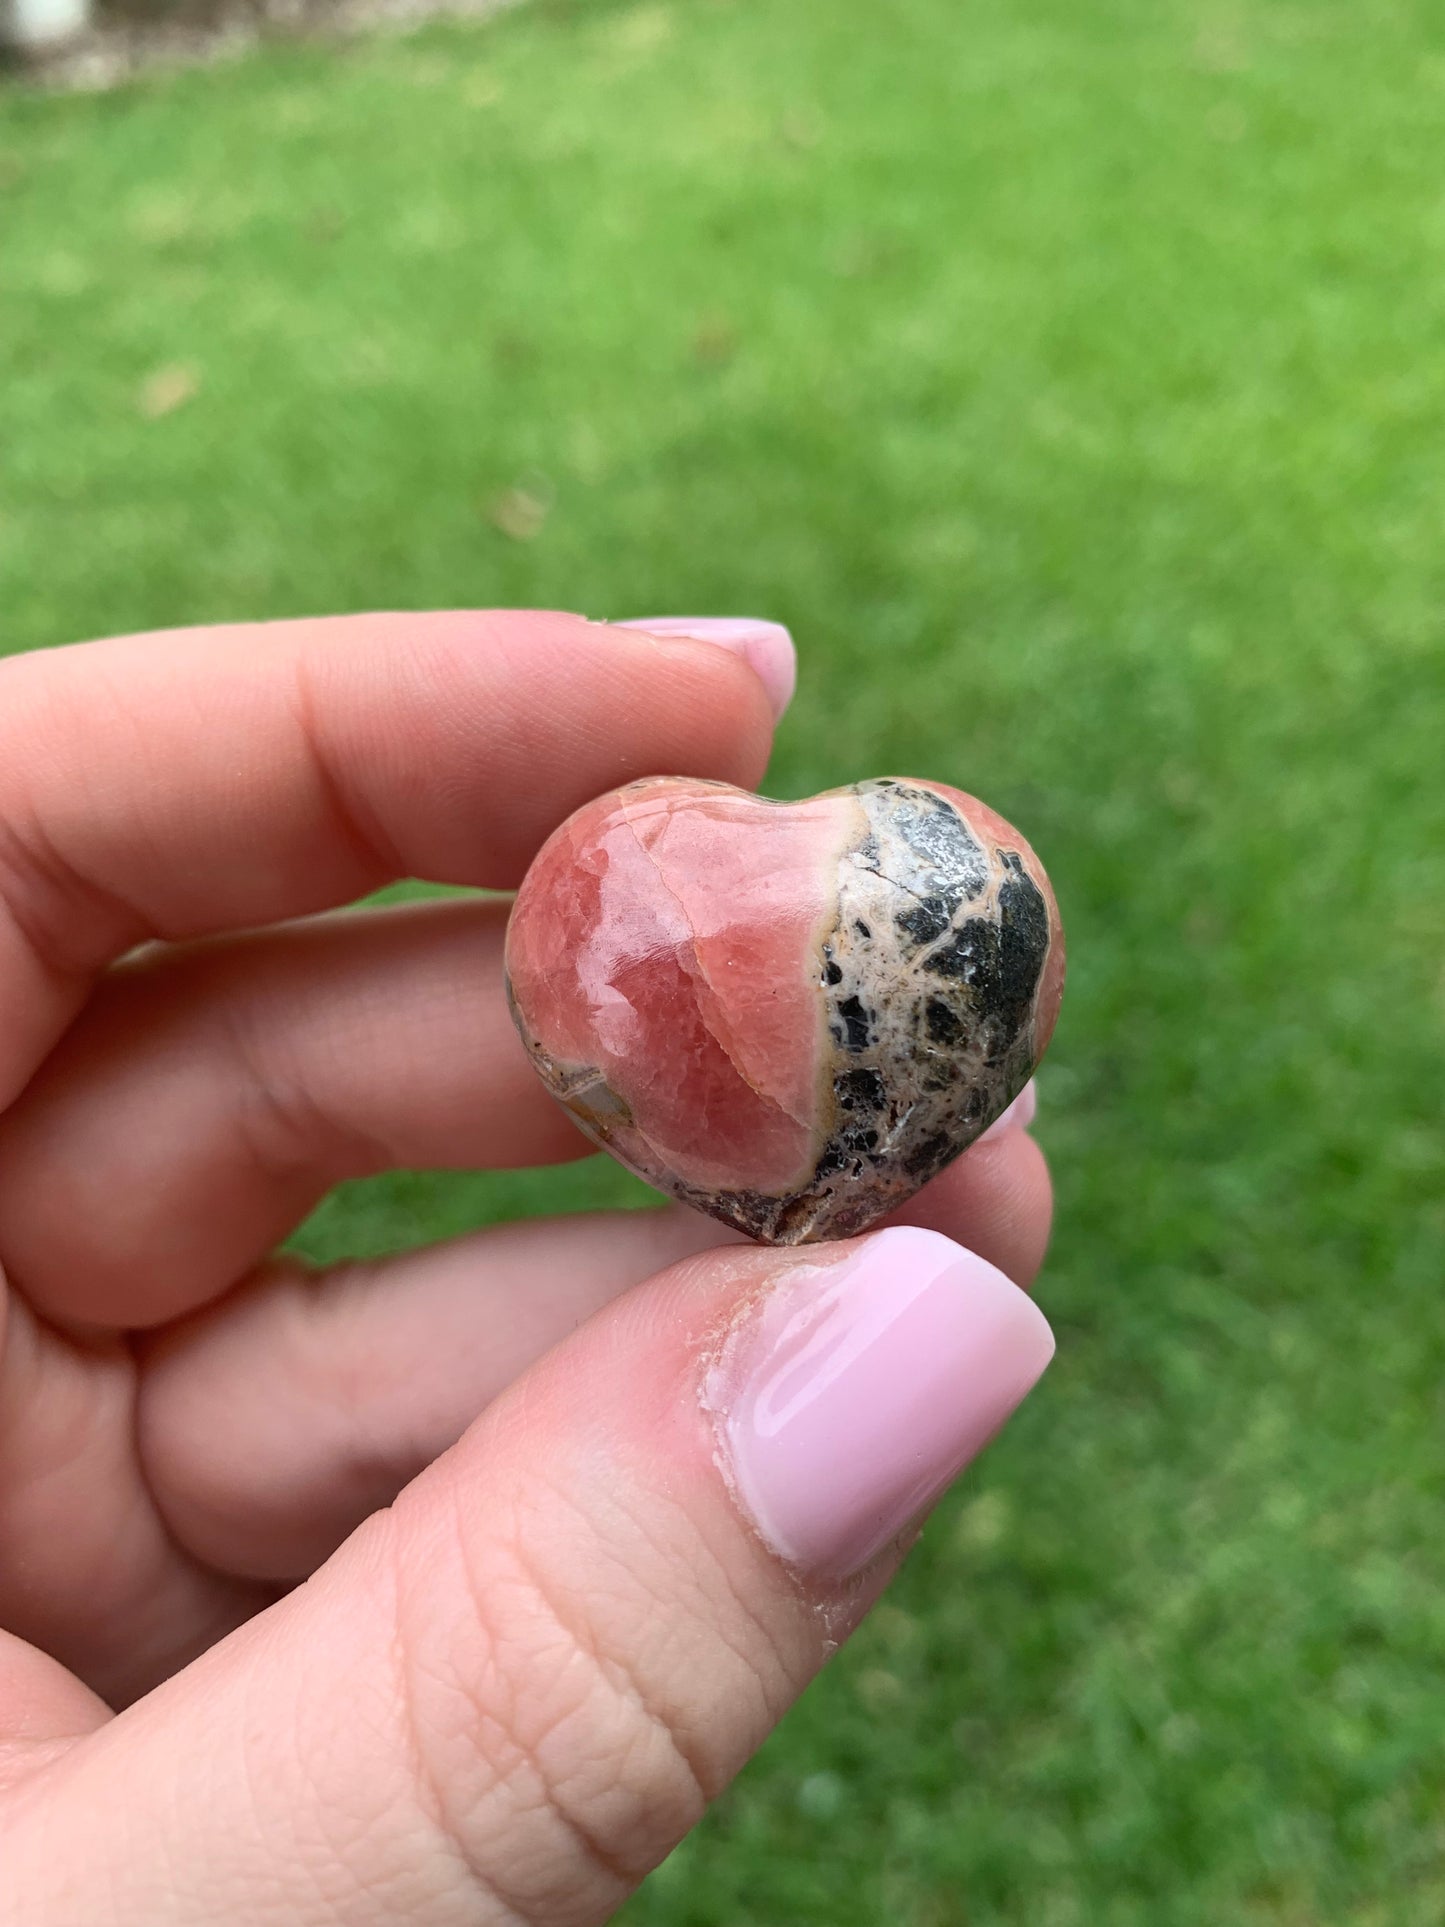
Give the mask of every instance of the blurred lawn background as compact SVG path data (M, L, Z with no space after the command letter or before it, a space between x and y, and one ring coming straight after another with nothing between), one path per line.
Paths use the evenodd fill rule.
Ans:
M886 770L932 775L974 788L1026 828L1052 869L1070 933L1071 991L1040 1093L1061 1208L1041 1295L1061 1344L1046 1385L937 1519L891 1599L625 1919L660 1926L1380 1927L1445 1920L1445 1158L1440 1130L1445 763L1445 16L1426 0L726 0L534 5L494 22L328 48L292 46L102 97L0 98L0 621L10 650L148 625L353 609L486 603L771 614L794 626L804 671L769 785L784 796ZM304 1234L319 1256L450 1233L493 1215L637 1196L601 1164L499 1180L414 1174L349 1189Z

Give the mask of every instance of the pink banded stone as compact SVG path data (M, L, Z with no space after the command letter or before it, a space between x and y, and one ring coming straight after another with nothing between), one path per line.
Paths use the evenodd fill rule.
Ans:
M584 806L556 831L532 864L515 901L507 936L507 981L516 1024L542 1080L590 1137L652 1184L765 1242L790 1244L858 1234L915 1191L999 1117L1033 1072L1054 1027L1063 987L1063 938L1052 890L1028 843L978 800L940 784L885 778L785 804L722 785L672 777L638 782Z

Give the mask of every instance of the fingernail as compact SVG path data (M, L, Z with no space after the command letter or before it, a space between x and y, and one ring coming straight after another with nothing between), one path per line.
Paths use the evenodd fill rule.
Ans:
M873 1234L834 1262L796 1262L747 1311L707 1374L703 1393L737 1497L765 1542L784 1560L823 1580L839 1580L859 1571L933 1504L1020 1404L1053 1357L1054 1338L1040 1310L1000 1271L936 1232L898 1226Z
M781 718L788 707L796 686L796 651L788 629L779 624L760 619L704 617L661 617L629 620L616 626L641 630L662 637L686 638L713 643L743 657L764 685L776 720Z
M989 1143L1015 1130L1028 1130L1033 1123L1037 1112L1037 1098L1035 1081L1031 1079L1007 1108L980 1136L975 1142Z

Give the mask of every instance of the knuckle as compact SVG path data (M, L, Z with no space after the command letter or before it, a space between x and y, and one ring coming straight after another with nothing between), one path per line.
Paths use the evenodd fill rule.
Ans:
M88 974L105 956L143 941L154 932L136 908L67 858L61 827L49 820L38 799L36 776L48 751L53 756L76 735L76 678L56 671L53 658L25 656L7 660L14 688L5 692L5 754L0 772L0 906L44 970L61 979ZM85 770L68 771L70 796L85 793ZM125 713L117 699L115 715Z
M21 804L0 813L0 903L26 948L46 972L61 979L79 975L95 961L89 944L78 952L69 935L75 927L78 900L84 898L96 908L104 894L82 880L64 863L37 818ZM102 906L113 916L118 907L112 902Z
M322 648L299 651L294 664L294 705L303 749L310 762L313 779L339 845L350 850L360 875L376 883L407 874L408 862L360 782L350 770L353 759L336 750L328 720L334 710L330 695L336 673L336 657Z
M224 1032L220 1046L235 1069L234 1121L248 1161L270 1181L285 1184L306 1179L326 1185L343 1177L371 1176L386 1168L391 1160L389 1147L365 1134L336 1107L323 1102L302 1055L278 1048L267 1027L266 1017L241 996L219 1006L216 1016Z
M632 1570L618 1571L594 1526L558 1508L556 1492L545 1494L541 1526L533 1509L479 1543L460 1518L453 1521L445 1560L462 1585L463 1609L438 1616L435 1540L428 1546L431 1580L417 1580L427 1561L397 1535L397 1692L414 1792L445 1851L492 1905L523 1922L586 1921L615 1906L693 1825L737 1764L736 1748L715 1746L711 1731L725 1701L757 1739L777 1714L780 1693L771 1646L759 1666L755 1631L730 1639L715 1631L716 1607L646 1591Z

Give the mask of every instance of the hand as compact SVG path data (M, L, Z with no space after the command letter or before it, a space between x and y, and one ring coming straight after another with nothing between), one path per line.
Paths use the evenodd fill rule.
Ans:
M556 822L610 785L660 771L759 783L773 723L760 652L538 613L321 620L143 636L0 662L0 1628L0 1921L7 1927L294 1927L601 1921L695 1821L889 1579L911 1521L1014 1406L1048 1358L1047 1329L1024 1295L1048 1235L1044 1161L1023 1130L995 1131L912 1202L905 1227L809 1252L762 1251L677 1208L505 1226L403 1258L316 1274L269 1253L338 1179L394 1167L537 1165L588 1151L532 1075L505 1011L500 963L506 904L471 897L338 914L337 907L403 875L508 889Z

